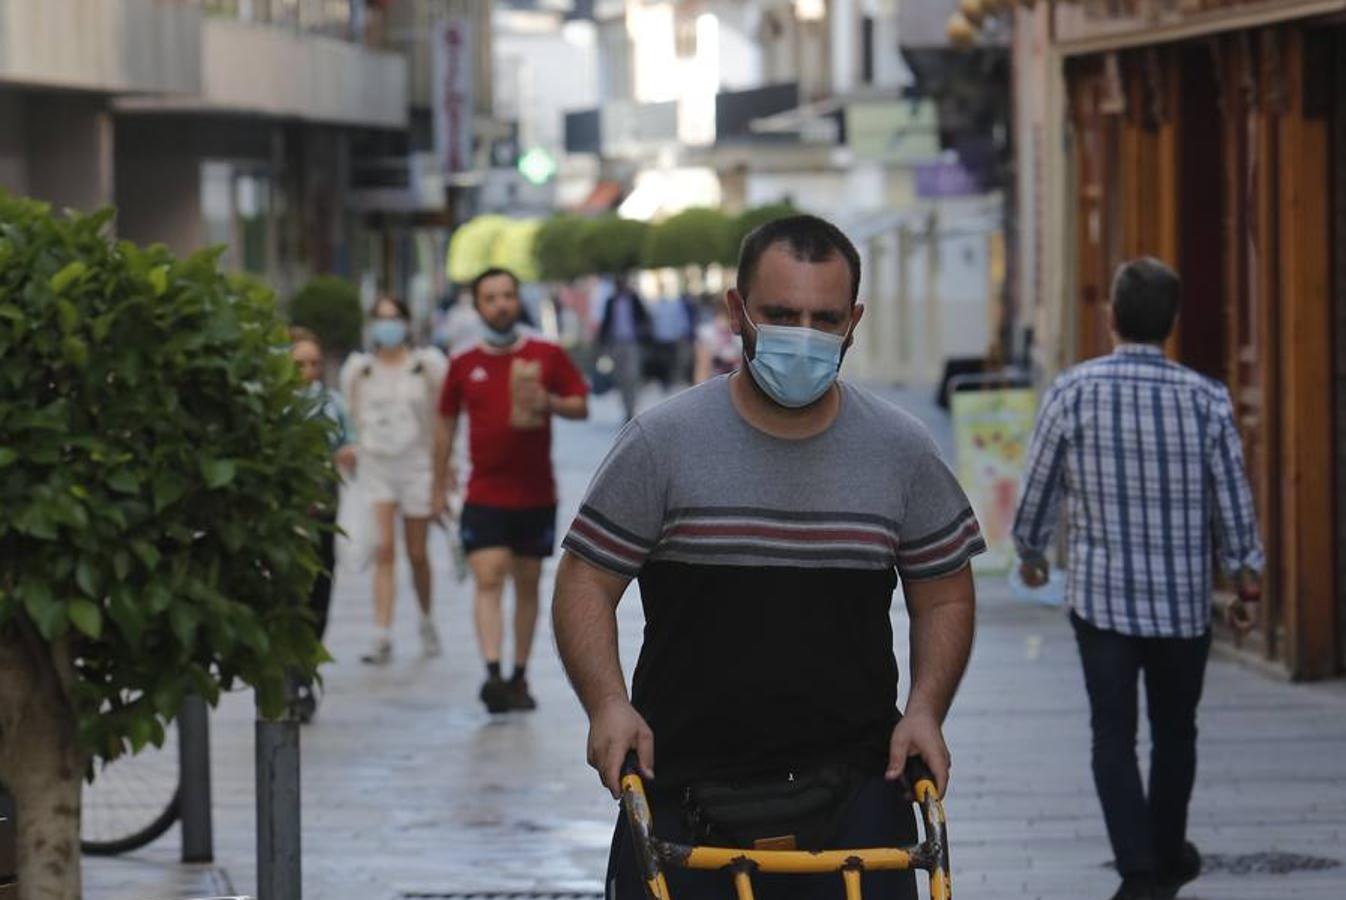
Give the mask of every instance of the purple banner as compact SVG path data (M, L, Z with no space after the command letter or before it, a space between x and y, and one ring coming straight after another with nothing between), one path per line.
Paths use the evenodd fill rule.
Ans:
M916 194L921 199L974 196L982 193L982 187L975 175L958 162L938 161L918 164L914 167Z

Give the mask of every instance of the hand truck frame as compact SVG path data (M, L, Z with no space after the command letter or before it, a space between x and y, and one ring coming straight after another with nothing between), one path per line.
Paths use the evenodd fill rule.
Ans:
M801 874L840 873L844 882L847 900L862 900L861 875L864 871L921 869L929 874L931 900L952 900L946 814L933 776L918 756L911 759L904 775L922 812L923 843L907 847L827 850L823 851L759 850L684 845L660 839L653 834L653 817L635 754L629 754L622 769L621 798L648 900L672 900L664 873L666 867L728 872L732 877L738 900L753 900L752 874Z

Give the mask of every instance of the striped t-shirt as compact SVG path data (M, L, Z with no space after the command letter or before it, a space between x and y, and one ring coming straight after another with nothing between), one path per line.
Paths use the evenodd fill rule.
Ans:
M896 712L898 670L889 613L896 580L928 580L954 574L985 546L969 504L925 428L915 418L843 381L839 414L827 431L806 440L784 440L764 434L743 421L731 402L727 375L691 389L640 416L626 427L600 468L564 544L568 551L609 572L639 579L646 620L645 639L634 676L632 699L655 733L658 769L665 784L706 777L781 771L825 761L848 761L881 773Z

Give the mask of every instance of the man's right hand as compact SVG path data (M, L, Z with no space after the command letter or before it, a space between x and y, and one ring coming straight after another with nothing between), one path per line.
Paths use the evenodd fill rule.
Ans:
M621 796L621 769L628 751L635 749L644 778L654 778L654 740L652 731L643 718L625 697L617 697L605 702L591 713L588 743L588 762L598 773L603 784L616 800Z
M448 497L457 490L457 479L455 469L451 466L445 473L443 483L436 482L432 488L431 509L431 519L442 522L448 507Z

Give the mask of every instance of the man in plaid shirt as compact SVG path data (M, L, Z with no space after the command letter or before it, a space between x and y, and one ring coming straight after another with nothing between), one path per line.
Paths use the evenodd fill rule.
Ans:
M1245 633L1255 620L1264 558L1230 398L1224 386L1165 358L1162 348L1177 319L1181 290L1179 275L1156 260L1142 259L1122 265L1113 284L1111 314L1116 351L1063 373L1047 392L1034 435L1014 535L1025 582L1036 587L1048 580L1046 556L1063 499L1066 504L1069 555L1068 598L1091 707L1094 776L1122 883L1113 900L1169 898L1200 873L1200 855L1184 834L1196 763L1196 716L1211 639L1212 562L1216 559L1239 588L1228 619L1238 633ZM1148 791L1142 787L1136 755L1137 682L1144 672L1153 747Z

